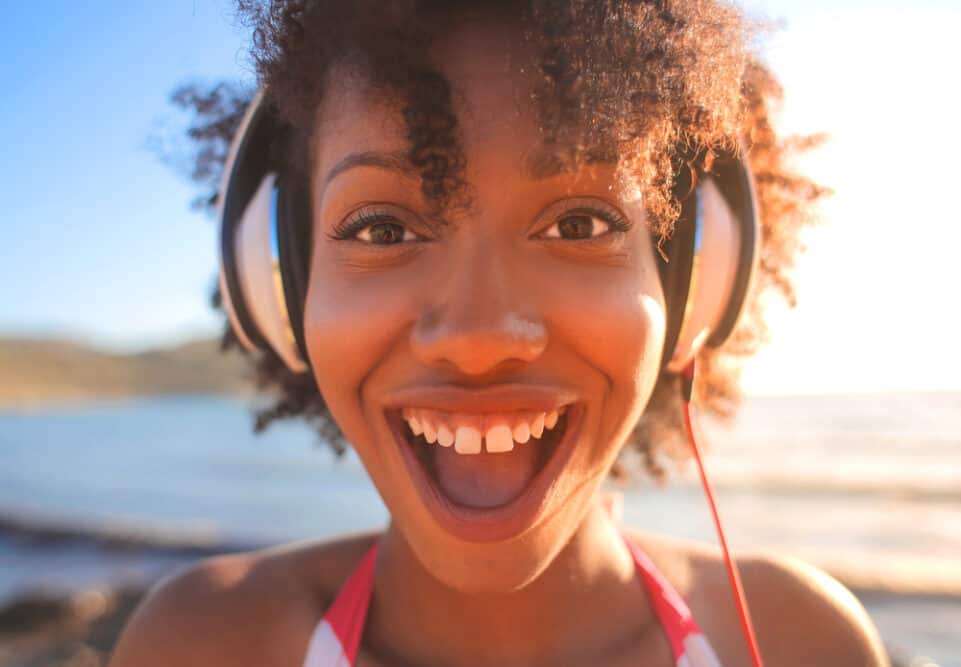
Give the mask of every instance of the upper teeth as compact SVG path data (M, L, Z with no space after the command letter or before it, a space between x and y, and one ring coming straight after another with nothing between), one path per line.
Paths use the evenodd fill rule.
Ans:
M561 414L567 410L565 406L549 412L525 412L474 414L459 413L455 414L426 409L404 408L401 414L414 435L422 435L430 443L437 443L445 447L453 446L459 454L477 454L483 450L482 441L486 444L486 450L491 453L512 451L515 443L526 443L531 437L540 438L545 431L555 427Z

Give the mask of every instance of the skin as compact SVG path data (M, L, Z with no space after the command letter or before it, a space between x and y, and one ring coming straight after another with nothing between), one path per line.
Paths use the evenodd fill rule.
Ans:
M312 628L373 539L381 539L373 604L366 624L360 665L674 665L670 649L613 520L598 500L598 489L654 389L664 334L664 302L642 204L621 198L613 169L606 165L534 180L524 168L542 146L529 100L532 57L517 34L487 21L452 28L435 47L444 72L452 83L473 198L471 207L451 214L444 225L430 218L416 178L376 166L354 167L328 181L328 171L348 154L363 151L404 151L407 144L397 101L366 84L363 73L343 67L331 72L313 147L315 238L305 316L307 346L318 386L392 514L385 534L213 559L162 585L126 630L111 664L299 665ZM482 387L505 382L542 382L572 388L584 403L584 418L574 451L555 483L544 516L516 536L485 542L461 540L443 529L428 512L406 470L384 416L384 400L392 391L415 383ZM870 622L851 594L809 567L759 554L738 558L767 665L887 665ZM715 548L634 532L630 533L687 602L725 665L750 664L721 560ZM633 225L623 234L606 233L590 239L558 239L549 235L573 198L606 202ZM336 225L355 210L374 204L395 214L419 240L387 246L330 237Z
M326 173L352 151L401 151L406 143L399 109L378 92L347 84L351 76L335 70L331 85L336 91L321 108L315 160L315 243L305 313L306 341L318 386L392 513L382 568L387 574L425 567L447 587L467 593L517 593L543 572L583 523L592 499L654 388L664 334L664 303L641 202L627 203L616 197L614 173L609 167L533 181L523 168L542 145L531 109L518 103L531 93L530 85L510 74L518 40L492 28L454 33L455 45L441 51L447 76L458 83L455 110L461 121L474 207L442 225L425 221L427 206L419 197L418 182L381 168L361 167L342 172L325 187ZM408 385L453 385L471 388L510 383L552 384L572 389L587 406L578 444L557 484L548 520L508 542L472 543L454 538L431 518L401 460L401 455L384 417L384 396ZM328 239L336 224L365 203L391 202L394 213L429 241L384 245ZM545 235L579 201L602 201L621 210L634 226L624 235L609 233L585 240L553 239ZM578 564L584 571L624 571L628 553L611 530L581 556L611 560Z

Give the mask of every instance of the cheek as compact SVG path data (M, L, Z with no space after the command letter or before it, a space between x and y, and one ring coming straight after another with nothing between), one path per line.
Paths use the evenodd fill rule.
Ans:
M651 263L630 260L619 266L601 266L543 259L523 262L514 277L514 294L543 315L556 354L551 356L555 363L568 356L577 361L567 369L582 368L589 376L582 379L603 395L602 439L608 439L633 426L644 407L656 382L664 336L664 305L657 272ZM305 309L306 341L317 385L337 422L351 442L366 431L362 409L362 392L375 371L394 366L390 361L410 357L396 347L406 344L424 295L429 294L438 279L419 262L389 271L365 271L346 266L325 248L319 247L315 254Z
M628 433L642 413L657 380L665 332L665 314L663 297L656 269L634 265L611 269L587 279L565 281L558 285L558 294L552 312L553 335L562 338L575 355L604 377L606 383L601 428L602 439L619 439Z
M348 276L330 269L330 260L321 257L314 264L305 306L304 322L306 343L317 385L333 415L349 440L358 427L357 420L362 419L360 397L366 377L393 348L406 339L403 335L414 309L411 299L412 290L400 280L388 280L385 274L372 272Z

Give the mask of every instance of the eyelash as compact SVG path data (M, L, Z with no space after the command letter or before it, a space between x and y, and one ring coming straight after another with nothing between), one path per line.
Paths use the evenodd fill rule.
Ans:
M328 236L333 240L356 240L357 234L366 228L378 222L391 222L399 225L409 232L407 226L396 217L384 212L372 211L362 210L338 224ZM579 215L586 215L599 219L608 225L608 230L594 237L573 240L593 240L602 236L610 235L618 235L627 231L631 228L631 223L623 216L614 210L609 210L586 206L582 206L566 210L554 223L545 229L551 228L567 218ZM559 237L549 237L564 240L572 240ZM543 235L545 230L537 235Z
M356 239L357 234L367 227L379 222L391 222L401 226L408 232L407 226L395 216L385 212L373 211L363 209L336 225L328 237L334 240L351 240Z

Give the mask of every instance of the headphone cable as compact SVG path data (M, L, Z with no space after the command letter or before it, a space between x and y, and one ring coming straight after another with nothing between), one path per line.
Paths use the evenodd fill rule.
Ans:
M734 591L742 628L746 639L754 667L763 667L747 603L744 594L737 566L730 555L717 508L712 488L705 472L695 438L693 425L691 400L694 376L694 360L692 359L682 373L682 393L684 405L685 422L690 444L696 461L701 481L709 503L715 526L724 555L730 582Z

